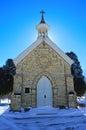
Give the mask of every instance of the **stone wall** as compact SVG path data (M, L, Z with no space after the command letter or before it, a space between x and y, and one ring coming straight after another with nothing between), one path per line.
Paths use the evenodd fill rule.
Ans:
M14 81L14 91L12 96L12 100L13 102L11 104L12 109L18 109L16 102L20 97L21 102L19 107L20 109L20 106L25 107L31 106L33 107L37 107L37 84L39 80L42 76L46 76L50 81L52 85L53 97L53 105L54 107L58 107L60 105L65 105L65 107L68 103L67 91L74 90L73 84L73 80L71 75L70 66L65 60L53 50L50 46L43 42L21 61L21 62L17 64L16 69L17 67L17 72ZM16 97L16 101L15 102L15 97L14 93L20 93L20 96L18 97ZM30 90L29 94L27 93L25 93L25 88L30 88Z

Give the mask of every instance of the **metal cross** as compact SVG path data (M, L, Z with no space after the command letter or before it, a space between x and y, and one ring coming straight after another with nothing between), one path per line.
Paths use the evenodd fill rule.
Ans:
M43 10L40 12L42 15L42 17L44 13L45 15L45 12Z

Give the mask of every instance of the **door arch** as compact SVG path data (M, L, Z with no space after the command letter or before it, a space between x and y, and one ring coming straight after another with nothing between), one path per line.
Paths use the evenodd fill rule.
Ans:
M51 105L52 107L52 86L50 81L46 76L42 76L37 85L37 107Z

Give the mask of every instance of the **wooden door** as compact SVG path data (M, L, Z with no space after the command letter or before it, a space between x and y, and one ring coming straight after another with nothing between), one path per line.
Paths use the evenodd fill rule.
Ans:
M51 105L52 107L52 86L49 79L47 77L43 76L39 81L37 87L37 107Z

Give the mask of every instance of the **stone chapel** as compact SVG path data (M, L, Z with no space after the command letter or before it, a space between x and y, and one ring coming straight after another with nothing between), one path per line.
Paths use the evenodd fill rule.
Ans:
M49 38L48 33L50 26L45 22L44 17L44 13L42 10L42 15L40 23L36 26L36 28L38 32L38 36L36 41L19 55L18 57L14 59L14 62L16 66L16 74L14 78L13 93L12 91L11 100L11 110L16 111L21 111L21 107L25 108L32 107L38 107L50 105L50 106L55 107L64 106L75 107L75 102L76 98L74 90L73 78L71 74L71 66L73 63L73 62L57 45Z

